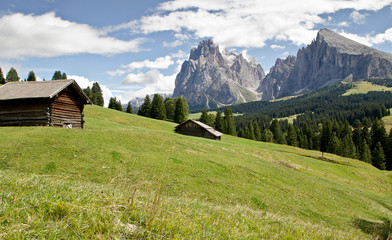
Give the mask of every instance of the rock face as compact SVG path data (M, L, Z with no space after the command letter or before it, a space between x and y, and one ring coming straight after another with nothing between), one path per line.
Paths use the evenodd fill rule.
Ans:
M261 83L257 91L262 93L262 99L267 100L298 94L313 90L339 82L350 76L355 81L366 78L385 76L392 73L392 55L377 50L358 43L339 35L332 31L327 29L323 29L319 31L316 39L308 46L298 51L296 58L290 56L284 60L277 60L275 66L271 68L270 72Z
M173 97L183 96L187 98L190 109L195 109L210 108L238 103L259 100L256 90L259 86L261 81L265 76L264 69L253 59L247 60L242 54L237 55L224 49L221 52L218 45L214 44L212 40L204 40L197 47L192 49L189 60L183 63L181 69L176 78Z

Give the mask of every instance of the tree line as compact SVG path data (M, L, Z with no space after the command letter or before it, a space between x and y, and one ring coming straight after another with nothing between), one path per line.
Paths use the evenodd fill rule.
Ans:
M4 84L8 82L14 82L21 81L21 79L18 74L15 68L13 67L11 67L11 68L6 75L6 77L5 78L1 68L0 69L0 84ZM61 73L61 71L55 71L55 72L52 77L52 80L68 79L66 73ZM35 74L34 71L29 71L27 78L26 78L22 81L36 81L37 79ZM43 79L44 81L46 80L44 79Z
M222 117L222 112L218 110L216 114L212 113L207 113L207 109L204 109L199 120L199 121L208 125L212 127L216 130L223 133L235 136L237 135L235 124L234 116L232 111L230 107L226 107L224 113Z
M144 102L140 107L138 111L138 115L142 116L156 119L172 121L177 123L181 123L188 119L189 111L189 106L185 97L171 98L167 98L163 99L162 95L154 94L152 101L149 95L146 95Z

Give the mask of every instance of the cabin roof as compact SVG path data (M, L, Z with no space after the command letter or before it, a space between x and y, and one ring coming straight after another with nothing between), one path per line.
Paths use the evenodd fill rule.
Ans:
M188 122L192 122L211 133L213 135L217 137L219 137L223 135L224 134L216 130L210 126L203 123L202 122L190 119L189 119L184 122L176 126L176 129L178 129L182 126Z
M48 98L50 99L54 97L59 93L68 87L71 86L84 102L84 104L91 104L91 100L89 98L78 85L75 80L69 79L71 80L66 79L64 80L38 81L9 82L4 85L0 87L0 101L3 100L29 99L34 98Z

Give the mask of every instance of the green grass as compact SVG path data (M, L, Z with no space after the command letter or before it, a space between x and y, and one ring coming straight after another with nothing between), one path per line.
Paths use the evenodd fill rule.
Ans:
M392 88L387 87L379 85L374 84L366 81L361 81L357 82L349 83L354 85L349 90L345 93L342 95L345 96L353 94L365 94L371 91L391 91L392 93Z
M365 163L328 154L323 161L319 152L304 150L287 146L258 142L224 135L222 141L218 141L175 134L172 129L177 124L145 118L95 106L87 106L85 110L86 128L81 130L40 127L8 127L0 128L2 147L0 151L0 239L24 239L28 238L49 239L109 239L145 238L184 239L352 239L387 238L391 230L390 223L392 216L392 174L375 168Z

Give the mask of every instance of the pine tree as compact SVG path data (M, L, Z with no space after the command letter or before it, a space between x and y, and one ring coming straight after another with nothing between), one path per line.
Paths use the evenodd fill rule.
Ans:
M359 153L360 155L359 159L362 161L369 163L371 163L371 152L368 144L367 144L365 139L363 139L361 144Z
M201 115L200 120L199 118L200 122L201 122L206 124L208 120L208 117L207 110L204 108Z
M257 141L261 141L261 134L259 126L255 120L253 123L254 134L255 138Z
M385 157L384 152L382 146L380 142L377 142L372 152L372 165L378 168L378 169L385 170Z
M5 84L5 80L1 67L0 70L0 84Z
M62 75L61 71L55 71L54 75L52 76L52 80L59 80L63 79L63 73Z
M222 113L218 110L216 114L215 121L215 129L220 132L223 132L224 122L223 123Z
M111 97L109 101L109 103L108 108L117 110L122 111L123 111L122 104L121 106L121 102L119 99L118 101L116 97Z
M330 140L331 142L332 132L332 123L329 121L325 121L322 126L322 130L320 140L320 148L321 152L328 152L328 147Z
M15 68L11 67L11 68L7 74L6 79L7 82L18 81L20 80L20 76L19 78L17 71L16 72Z
M166 111L162 96L158 94L154 94L154 95L151 107L151 112L150 117L153 118L163 120L167 119L166 118Z
M65 73L62 74L62 79L67 79L67 74ZM98 104L97 103L97 105L98 105Z
M267 142L273 142L273 134L269 129L265 129L262 134L262 141Z
M127 114L128 113L132 113L133 111L132 107L130 102L129 101L126 109Z
M215 118L215 114L211 113L210 113L208 114L207 115L207 120L206 124L212 127L214 127Z
M298 146L297 135L294 127L293 124L289 124L286 138L287 144L291 146L296 146L294 147Z
M377 143L380 142L382 147L385 148L386 146L386 141L387 135L386 130L384 124L382 120L377 119L373 122L372 127L370 133L371 139L371 143L370 147L372 152L374 148L375 148Z
M30 71L28 75L27 81L36 81L36 77L33 71Z
M166 98L164 102L166 111L166 116L167 120L173 121L174 117L175 103L175 99L171 98Z
M280 144L285 144L286 142L284 138L282 133L280 124L278 120L276 119L274 119L271 123L270 130L273 134L274 142Z
M93 98L93 94L90 87L88 86L87 88L83 89L84 93L88 96L90 100L94 103Z
M226 107L224 114L224 133L231 135L236 136L236 131L234 117L232 111L230 107Z
M254 134L254 130L253 125L251 121L249 121L245 132L246 138L253 140L256 140L256 138Z
M176 101L175 109L174 114L174 122L179 123L181 123L187 120L189 112L189 107L186 98L182 97L178 97Z
M102 106L104 105L104 101L102 91L98 82L94 82L91 89L92 93L93 99L91 99L95 105ZM63 76L65 74L64 72Z
M144 102L141 106L138 111L138 115L148 117L150 117L151 109L151 101L149 95L146 95L145 100L144 98Z

